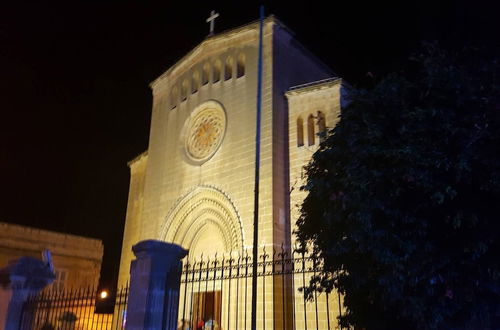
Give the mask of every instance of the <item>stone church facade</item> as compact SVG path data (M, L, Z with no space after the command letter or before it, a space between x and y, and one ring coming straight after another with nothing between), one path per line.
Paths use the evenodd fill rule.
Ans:
M154 239L176 243L189 250L189 257L220 255L252 248L253 230L256 110L259 23L255 22L234 29L210 36L170 68L152 83L153 106L148 150L129 162L131 174L129 195L118 285L124 285L128 280L133 245L142 240ZM319 145L321 132L335 125L340 111L341 82L332 71L309 52L294 38L293 33L275 18L271 16L264 21L260 184L259 199L259 246L269 248L284 246L290 250L294 243L293 232L298 213L297 206L305 196L299 189L303 181L303 168Z

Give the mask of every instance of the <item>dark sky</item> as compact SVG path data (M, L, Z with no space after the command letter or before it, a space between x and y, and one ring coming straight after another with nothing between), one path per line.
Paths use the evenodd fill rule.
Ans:
M103 281L108 286L116 279L127 200L129 177L127 161L147 149L152 96L148 84L205 38L209 29L205 20L213 8L221 14L216 23L216 32L258 19L258 2L233 1L224 3L205 1L73 1L3 2L0 9L0 221L15 223L103 239L105 247ZM498 42L497 10L489 2L471 1L438 2L404 1L389 5L379 1L307 1L295 6L291 0L284 2L270 1L266 2L266 12L274 14L293 30L300 41L352 84L361 81L368 71L378 75L395 69L422 40L439 40L444 46L477 45L492 45Z

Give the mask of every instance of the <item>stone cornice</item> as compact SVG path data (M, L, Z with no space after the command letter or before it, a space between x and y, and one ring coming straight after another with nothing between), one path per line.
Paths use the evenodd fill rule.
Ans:
M341 78L329 78L309 83L291 87L285 94L287 97L294 96L307 93L313 91L317 91L326 89L343 83Z
M128 162L127 163L128 166L131 167L134 165L138 162L142 160L146 160L148 156L148 152L147 150L142 153L138 155L134 158Z
M102 241L98 239L84 237L70 234L62 233L46 230L30 227L0 222L0 248L12 249L29 252L39 252L45 249L49 249L53 255L77 257L98 261L100 262L102 258L104 249Z

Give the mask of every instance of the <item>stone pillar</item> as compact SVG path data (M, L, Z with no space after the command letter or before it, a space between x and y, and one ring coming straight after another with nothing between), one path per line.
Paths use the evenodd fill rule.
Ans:
M130 275L130 287L126 318L126 330L144 330L177 329L178 303L182 266L181 259L187 255L187 250L177 245L154 240L145 240L134 245L132 249L136 258L131 264Z
M15 330L19 329L23 315L23 306L29 296L37 293L55 279L55 276L48 265L44 261L29 257L23 257L11 263L12 264L0 270L0 284L1 296L8 299L2 299L0 306L0 328L7 330ZM27 314L25 317L29 317Z

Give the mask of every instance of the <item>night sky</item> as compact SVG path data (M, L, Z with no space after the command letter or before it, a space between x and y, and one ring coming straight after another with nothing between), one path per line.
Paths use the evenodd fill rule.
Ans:
M216 23L216 32L242 25L258 18L258 2L233 1L225 3L205 1L176 1L184 4L172 5L173 1L40 1L29 3L14 1L0 5L0 221L93 237L103 239L105 248L102 281L108 287L116 280L126 210L129 178L127 162L147 149L152 99L148 84L206 37L209 30L205 20L213 8L221 14ZM295 6L291 0L284 2L270 1L266 3L266 13L275 15L294 32L302 43L349 82L356 84L364 80L368 71L377 76L397 68L419 44L421 40L438 40L446 47L469 45L492 47L498 42L497 11L491 3L476 1L433 2L417 1L389 5L379 1L326 1L319 4L311 0Z

